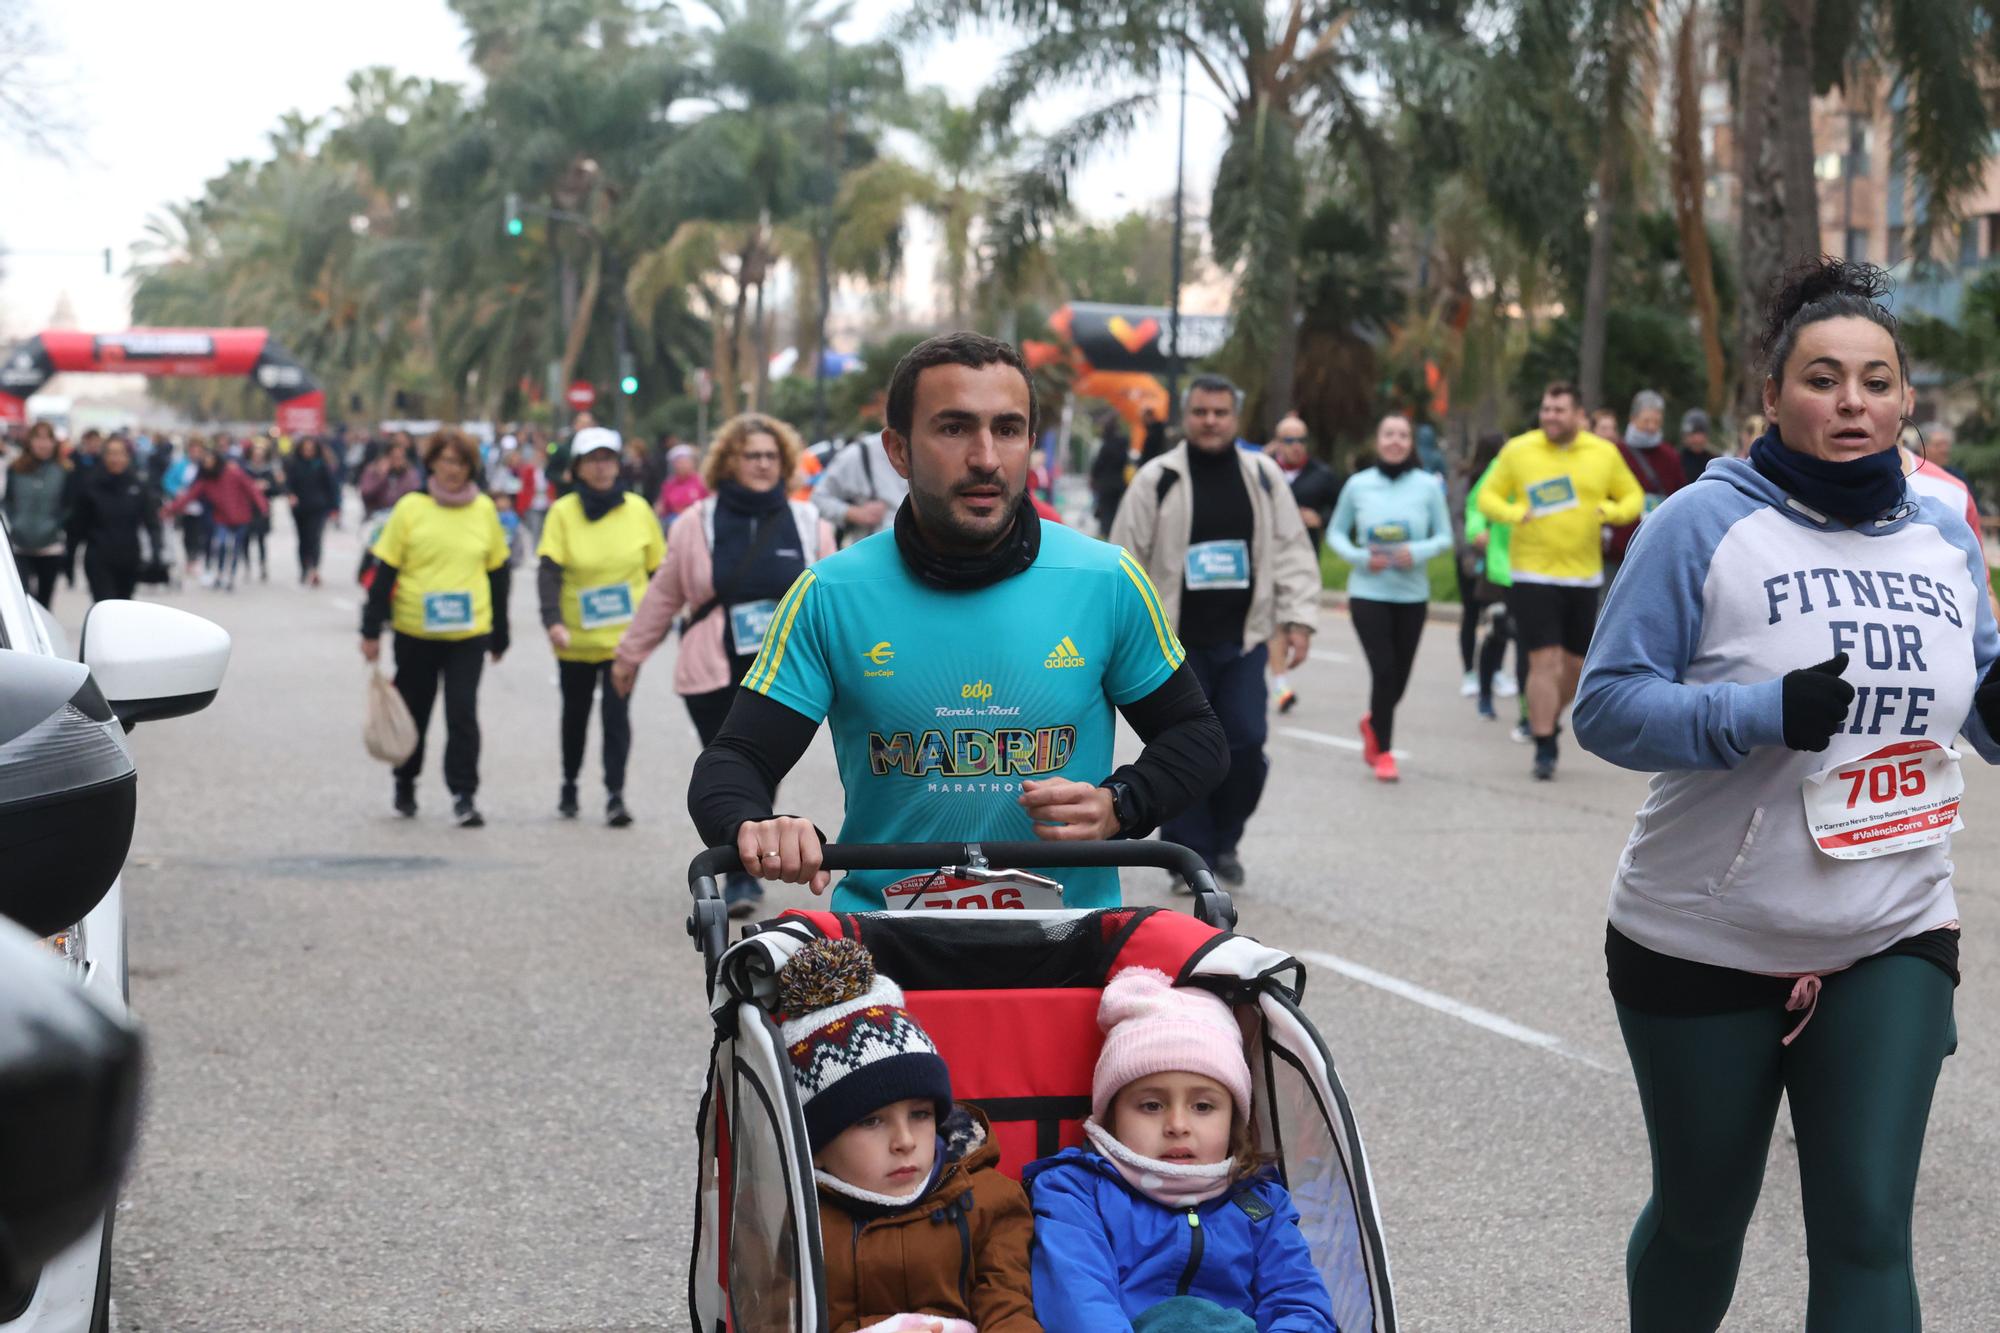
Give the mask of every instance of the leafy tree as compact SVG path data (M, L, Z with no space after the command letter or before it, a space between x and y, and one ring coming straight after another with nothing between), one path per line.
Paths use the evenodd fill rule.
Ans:
M1232 361L1262 369L1263 413L1267 427L1292 401L1297 359L1298 241L1311 194L1302 159L1309 145L1334 137L1374 141L1374 129L1364 105L1359 52L1347 35L1362 6L1286 0L1276 6L1250 0L919 0L913 22L919 30L942 31L978 24L1012 24L1030 35L1011 55L984 101L1000 113L1053 86L1135 89L1110 95L1046 139L1031 175L1015 185L1011 224L1023 232L1044 229L1066 204L1073 174L1089 155L1128 136L1182 66L1227 108L1227 144L1217 165L1208 225L1215 261L1237 273Z

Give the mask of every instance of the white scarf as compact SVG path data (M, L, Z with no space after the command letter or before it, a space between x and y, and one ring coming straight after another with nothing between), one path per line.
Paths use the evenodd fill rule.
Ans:
M1156 1160L1136 1154L1092 1118L1086 1119L1083 1128L1093 1147L1112 1164L1129 1186L1156 1203L1178 1212L1223 1195L1231 1187L1235 1163L1228 1159L1210 1165Z
M891 1210L900 1210L915 1204L926 1194L935 1182L938 1174L935 1169L911 1194L898 1197L869 1191L845 1181L819 1168L814 1168L814 1178L818 1184L837 1193L869 1205Z

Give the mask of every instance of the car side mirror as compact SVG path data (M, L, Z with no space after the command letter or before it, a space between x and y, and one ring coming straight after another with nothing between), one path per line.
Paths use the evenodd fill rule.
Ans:
M0 1292L31 1288L41 1265L83 1234L114 1202L136 1134L142 1069L142 1042L130 1023L113 1015L64 973L64 966L21 929L0 921Z
M160 604L125 600L96 602L85 618L79 645L80 655L112 709L127 730L141 722L186 715L204 709L219 691L229 660L231 641L227 632L206 619Z
M136 809L136 773L122 727L84 665L35 653L0 649L0 914L43 937L81 920L102 898L120 873L131 841Z

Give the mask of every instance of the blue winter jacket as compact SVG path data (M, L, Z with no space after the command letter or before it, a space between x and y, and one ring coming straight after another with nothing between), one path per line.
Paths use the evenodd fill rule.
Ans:
M1130 1333L1133 1317L1176 1294L1198 1297L1251 1315L1260 1333L1338 1333L1327 1289L1312 1261L1289 1193L1275 1178L1258 1177L1189 1211L1173 1211L1135 1193L1106 1159L1086 1149L1074 1148L1028 1165L1023 1174L1035 1216L1032 1269L1035 1312L1047 1333Z

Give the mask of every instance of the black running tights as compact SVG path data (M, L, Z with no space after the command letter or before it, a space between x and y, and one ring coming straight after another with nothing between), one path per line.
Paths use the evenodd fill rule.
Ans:
M1354 597L1349 600L1350 615L1371 672L1370 714L1372 730L1384 751L1393 745L1394 710L1404 694L1414 662L1428 608L1422 602L1402 603Z

